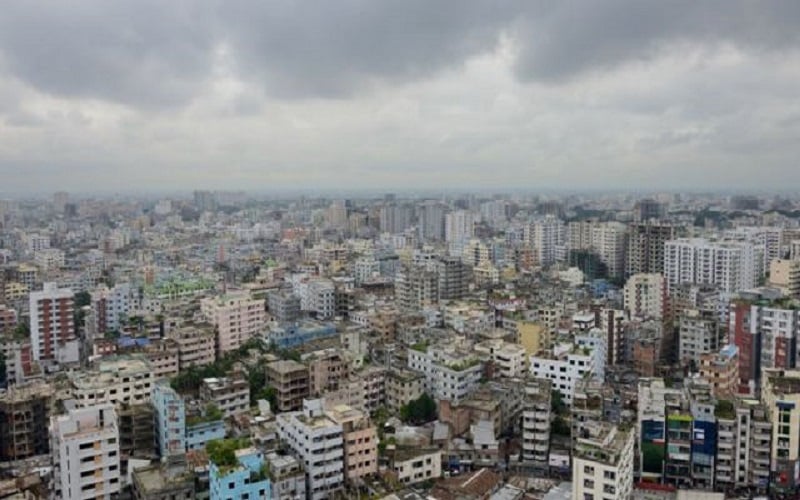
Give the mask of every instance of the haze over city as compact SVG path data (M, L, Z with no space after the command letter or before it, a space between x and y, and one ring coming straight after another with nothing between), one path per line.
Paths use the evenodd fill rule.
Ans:
M454 1L204 2L4 2L0 30L0 191L7 193L96 190L332 188L357 189L469 188L630 189L778 189L800 181L800 126L798 26L800 3L791 1L705 1L646 2L615 0L602 2Z

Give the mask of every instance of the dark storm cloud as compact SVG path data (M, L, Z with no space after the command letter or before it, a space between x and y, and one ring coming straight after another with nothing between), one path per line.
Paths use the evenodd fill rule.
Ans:
M569 1L409 0L400 2L371 0L265 1L178 0L96 1L83 0L72 2L4 1L0 15L0 70L48 93L61 96L97 98L151 108L188 102L211 75L217 50L223 49L227 64L240 77L279 97L346 97L373 84L402 82L426 77L463 63L467 58L494 49L502 33L511 36L518 47L517 76L523 80L563 80L593 70L613 68L628 61L647 59L674 43L698 44L728 42L759 50L787 48L797 43L800 3L795 0L763 2L740 0L605 0Z
M742 49L759 51L795 48L800 40L800 2L793 0L753 1L745 0L588 0L558 2L558 6L541 15L528 15L518 30L521 50L517 65L518 75L523 79L560 80L567 79L588 71L612 69L624 63L650 60L670 49L685 50L694 46L732 44Z

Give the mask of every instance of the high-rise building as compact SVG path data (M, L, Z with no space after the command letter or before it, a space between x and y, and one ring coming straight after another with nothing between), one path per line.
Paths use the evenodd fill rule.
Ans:
M800 298L800 260L778 259L770 261L769 268L769 285L779 288L785 295L796 298Z
M429 270L426 267L419 265L404 266L396 275L395 282L395 289L396 299L401 310L419 310L438 303L439 294L438 290L439 278L436 272Z
M618 222L603 222L596 225L592 228L591 241L592 248L606 267L609 277L614 278L623 278L625 271L625 250L627 235L627 226Z
M732 344L724 347L717 352L708 353L700 356L699 369L700 376L708 381L711 387L712 395L719 399L731 399L738 394L739 380L739 370L738 348Z
M344 453L343 462L346 481L351 484L357 484L363 477L377 473L378 469L378 439L376 427L370 422L368 416L363 412L345 405L336 405L325 412L326 416L342 427L343 433Z
M626 247L626 276L643 273L664 273L664 246L667 241L674 239L677 235L677 230L675 226L652 222L631 223L628 232L628 241Z
M635 222L645 222L656 219L660 219L663 215L663 208L661 204L655 200L648 198L639 200L636 204L635 203L633 217Z
M292 411L296 411L302 409L303 400L309 396L309 371L307 366L301 363L291 360L280 360L266 364L266 376L267 382L276 390L277 407L272 410L281 412Z
M566 257L566 228L563 222L558 218L552 215L537 218L524 228L525 231L524 238L527 244L533 249L538 265L543 266L548 266L553 264L558 261L563 261Z
M383 206L380 211L380 228L381 232L393 234L397 234L401 233L412 226L413 216L413 211L411 206L392 203Z
M425 242L436 242L444 240L445 236L445 215L447 212L447 206L439 202L431 201L426 201L418 207L418 215L420 238Z
M108 332L119 331L122 326L121 321L130 317L130 313L140 307L137 291L128 282L115 285L112 289L102 285L91 293L91 304L94 322L94 331L98 336L102 336Z
M467 293L470 281L470 269L459 257L451 256L443 256L436 261L435 266L436 272L438 276L438 295L440 300L460 299Z
M670 292L680 285L686 283L718 285L723 293L731 294L754 287L758 284L760 277L756 263L756 253L753 245L746 242L718 242L700 238L684 238L668 241L665 245L664 273Z
M452 255L460 256L466 243L474 236L474 231L475 217L473 213L466 210L458 210L445 215L445 240L448 244L450 251Z
M74 322L74 295L71 289L59 289L56 283L45 283L42 291L31 292L29 296L30 324L30 331L34 360L59 360L59 351L64 348L66 343L76 339L76 334Z
M50 426L55 498L72 499L97 498L113 498L121 491L119 431L117 427L117 416L112 404L102 404L85 408L68 410L68 414L51 418Z

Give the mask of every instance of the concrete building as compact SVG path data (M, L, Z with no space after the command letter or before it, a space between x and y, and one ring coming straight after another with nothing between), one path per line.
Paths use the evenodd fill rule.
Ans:
M361 478L377 473L378 469L378 439L376 427L371 424L367 415L363 412L345 405L338 405L324 412L330 419L342 427L344 447L344 462L345 480L350 484L357 484Z
M112 289L103 285L91 292L91 300L92 316L94 323L94 330L97 335L101 336L108 332L122 331L122 322L126 321L131 317L131 313L137 310L141 306L137 291L128 282L115 285Z
M525 231L524 238L526 242L533 250L537 264L541 266L548 266L560 261L566 260L566 227L562 221L556 217L551 215L546 216L537 218L524 228Z
M302 464L297 458L291 455L279 455L273 452L266 455L265 460L267 467L271 485L271 490L269 498L273 500L294 500L306 498L306 486L305 475Z
M460 256L463 250L464 245L474 236L475 215L467 210L458 210L445 215L444 223L445 241L447 242L451 255Z
M437 449L430 449L414 447L401 447L390 452L390 469L396 474L398 482L407 486L441 478L442 473L442 460L441 451Z
M283 413L276 415L279 436L299 459L303 462L306 474L306 497L310 500L322 500L330 498L344 488L344 442L342 426L332 420L324 413L322 400L304 400L303 411Z
M188 322L172 329L167 334L167 338L174 340L177 344L179 370L184 370L196 366L201 366L213 363L216 359L216 336L212 326L205 323L198 323Z
M447 212L447 206L437 201L428 201L421 204L418 208L419 230L421 240L427 242L436 242L444 240L445 236L445 215Z
M661 320L667 315L667 300L666 283L663 276L659 274L636 274L629 277L625 284L623 294L624 308L630 317Z
M302 356L302 361L308 366L309 382L309 393L313 396L318 397L323 395L327 392L339 389L341 383L349 377L351 369L351 360L346 351L339 349L332 348L313 352Z
M677 237L677 227L670 225L649 221L630 224L628 230L628 239L626 249L626 276L644 273L662 274L664 270L664 250L666 242Z
M155 422L155 431L158 450L161 457L185 454L187 449L186 440L186 420L184 399L165 381L153 384L151 400L154 408Z
M606 265L608 276L612 278L623 278L625 271L625 264L627 232L627 226L618 222L604 222L596 224L592 229L591 238L591 244L592 248L599 258L602 263Z
M425 391L425 375L415 371L393 368L386 373L386 406L393 412L399 412L401 408L410 402L419 398Z
M551 404L551 381L543 379L528 379L524 386L525 398L523 404L521 424L521 459L524 464L530 464L543 470L548 470L552 411Z
M438 259L435 264L435 269L438 276L438 290L439 300L449 300L462 298L468 291L470 280L470 269L459 257L451 256L445 256Z
M195 485L195 476L192 470L187 465L185 456L171 456L165 463L155 464L144 467L137 467L131 474L131 492L134 500L192 500L196 498Z
M268 294L268 307L270 315L280 324L296 322L300 317L301 313L301 302L299 297L292 292L284 290L272 292Z
M738 348L734 345L728 345L716 352L700 355L699 370L700 376L707 380L710 384L713 396L719 399L731 399L738 393L739 381L739 367Z
M408 348L408 368L423 374L425 391L435 399L439 400L444 399L456 404L461 400L467 397L477 386L483 374L483 363L471 352L458 349L452 346L431 346L424 350Z
M253 447L245 447L234 451L235 463L216 463L212 452L210 455L209 472L210 500L266 499L270 498L271 484L264 468L264 457L262 452Z
M397 303L400 308L405 311L418 311L434 305L438 303L439 294L438 290L439 280L437 273L418 265L405 266L397 272L395 279L395 294Z
M775 259L769 263L769 285L779 288L785 295L796 298L800 298L800 260Z
M70 499L115 498L121 490L120 456L119 433L117 426L117 414L109 403L84 408L68 410L68 414L52 418L50 426L53 461L53 490L56 498Z
M233 292L220 297L205 298L201 300L201 311L206 320L216 328L217 342L217 352L223 354L239 348L250 339L263 333L266 325L265 299L254 299L246 292Z
M622 499L631 497L633 490L633 471L635 432L632 425L616 426L606 422L598 422L593 425L587 425L585 433L577 438L573 451L572 478L572 500L616 498Z
M571 405L575 387L578 381L589 375L598 376L592 372L598 363L597 358L597 351L586 347L579 347L569 344L558 344L553 347L552 352L530 357L530 374L534 378L551 380L552 389L560 392L566 405Z
M501 339L490 339L475 344L473 348L476 353L484 360L492 363L494 374L496 376L507 378L524 378L528 371L528 356L525 349L522 345L507 342Z
M142 404L150 402L152 386L154 380L151 366L144 358L131 356L102 358L93 370L70 372L68 376L71 384L72 396L79 407L88 407L104 403L109 403L118 407L123 403L134 404Z
M279 412L296 411L302 408L303 400L309 396L309 378L308 367L301 363L291 360L280 360L266 364L266 375L267 383L276 390L277 406L274 410Z
M12 461L25 459L37 455L49 453L49 436L47 430L49 424L50 410L55 391L52 385L38 381L33 383L13 385L4 391L0 391L0 461Z
M772 424L771 454L770 455L772 472L771 491L776 494L790 492L796 492L800 484L800 370L765 369L763 372L761 400L768 414L769 420Z
M703 238L683 238L666 242L664 249L664 273L670 293L678 286L685 283L717 285L723 293L731 294L755 287L761 278L761 267L757 265L757 254L754 245L748 242L711 241Z
M29 296L30 326L31 343L33 348L34 360L57 360L59 356L59 351L64 348L65 343L74 341L76 337L74 321L74 295L71 289L59 289L55 283L45 283L42 291L31 292Z
M692 363L699 366L701 355L716 352L721 348L722 341L719 329L718 319L716 315L698 310L687 310L678 318L678 336L679 358L680 362L685 364Z
M717 489L726 490L732 488L755 487L765 490L769 486L770 475L772 427L765 408L759 401L750 399L729 399L717 404L715 414L717 422L717 435L715 469L715 484Z
M199 394L199 399L207 405L212 404L222 411L225 418L246 412L250 406L250 389L247 380L239 374L234 374L230 377L210 378L204 379L200 387Z

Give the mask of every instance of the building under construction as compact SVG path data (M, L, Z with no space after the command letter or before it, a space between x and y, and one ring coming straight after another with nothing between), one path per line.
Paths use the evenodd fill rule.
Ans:
M28 384L11 386L8 390L0 391L0 461L11 461L23 459L49 452L49 437L48 433L49 419L54 398L54 389L49 385L42 382L35 382Z

